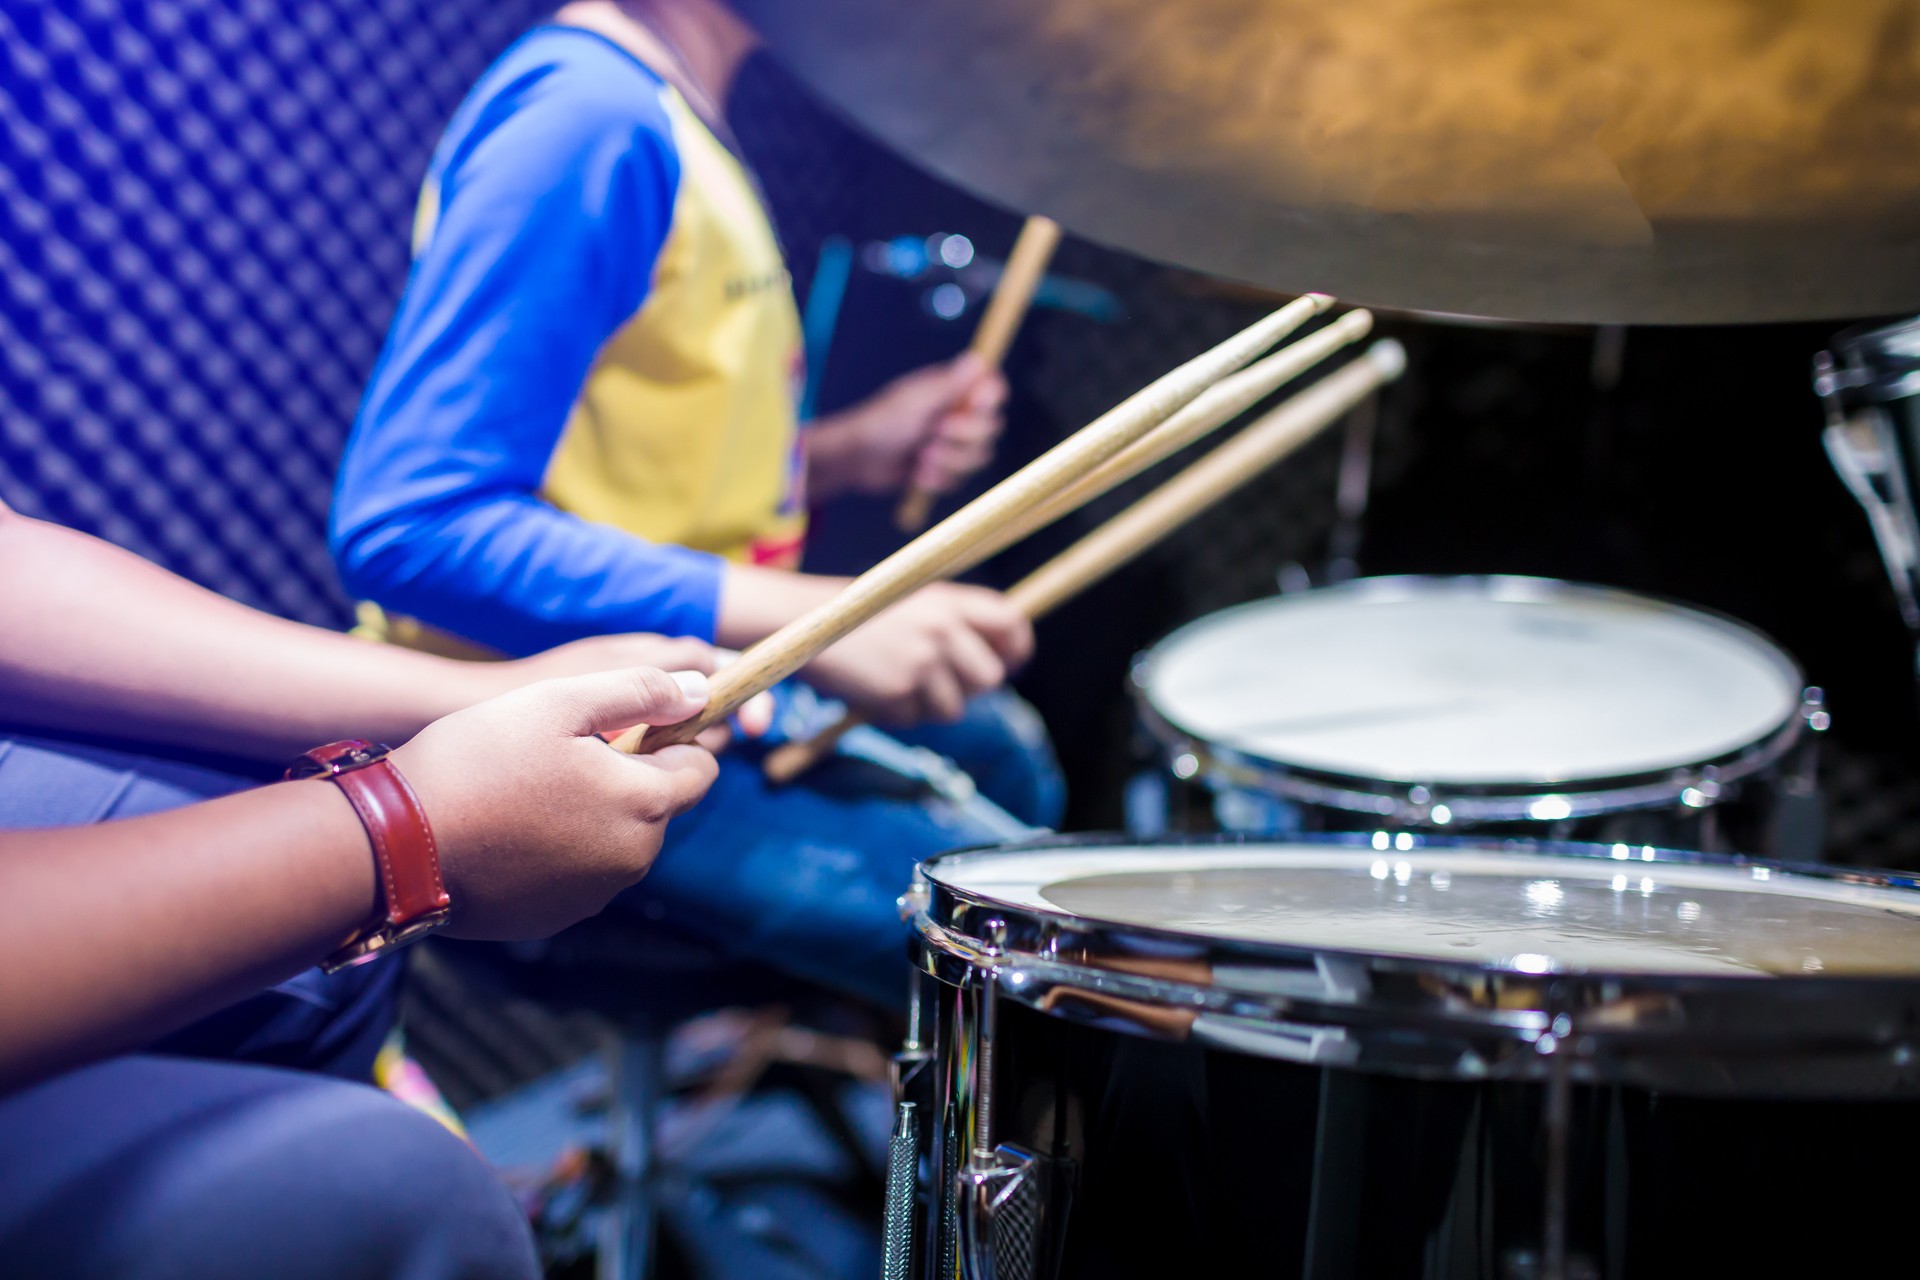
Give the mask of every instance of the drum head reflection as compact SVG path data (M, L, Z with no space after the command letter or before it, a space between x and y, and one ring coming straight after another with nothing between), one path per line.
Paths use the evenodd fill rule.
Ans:
M1371 780L1412 784L1555 786L1657 773L1712 761L1754 745L1790 722L1800 706L1801 682L1792 661L1754 632L1716 617L1621 593L1534 579L1379 579L1242 606L1189 625L1154 649L1144 673L1145 696L1159 716L1199 741L1285 766Z
M1771 867L1654 861L1653 851L1614 845L1611 856L1583 857L1464 849L1385 851L1303 844L1054 850L939 859L928 871L934 880L1004 904L1117 924L1239 941L1467 964L1529 973L1580 972L1691 975L1920 975L1920 892L1830 880Z

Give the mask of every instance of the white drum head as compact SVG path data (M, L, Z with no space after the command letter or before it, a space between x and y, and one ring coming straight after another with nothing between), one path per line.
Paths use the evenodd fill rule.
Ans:
M1920 976L1920 892L1800 875L1781 868L1650 860L1652 852L1616 845L1606 858L1462 848L1371 851L1363 847L1278 842L1260 845L1085 848L952 856L934 862L928 874L957 891L1006 905L1107 923L1240 941L1490 967L1522 972L1756 976Z
M1296 768L1387 782L1551 786L1648 774L1709 762L1754 745L1786 725L1801 705L1801 681L1792 661L1756 634L1719 618L1621 593L1524 578L1381 579L1233 608L1185 627L1154 650L1142 675L1145 697L1161 718L1201 742Z

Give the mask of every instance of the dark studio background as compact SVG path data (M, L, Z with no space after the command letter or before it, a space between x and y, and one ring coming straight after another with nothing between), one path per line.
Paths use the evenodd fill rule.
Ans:
M478 71L546 6L521 0L164 0L12 0L0 10L0 496L24 510L101 534L249 604L335 626L348 617L322 544L331 470L404 274L413 195L436 133ZM1920 866L1920 746L1909 645L1861 516L1832 474L1820 446L1808 361L1840 324L1628 332L1618 386L1596 387L1593 332L1448 327L1388 318L1381 329L1407 342L1413 366L1382 407L1373 495L1359 558L1363 572L1517 572L1583 579L1696 602L1742 618L1777 638L1828 691L1835 720L1824 761L1835 860ZM1023 688L1046 713L1071 774L1075 827L1111 826L1138 746L1122 684L1131 655L1183 620L1269 592L1283 563L1320 570L1333 517L1336 432L1047 622ZM803 295L825 236L870 240L958 231L995 258L1010 245L1019 218L964 196L861 139L762 57L747 70L733 112L741 144L760 170ZM1009 363L1016 390L1003 466L1012 466L1265 309L1246 293L1069 239L1054 269L1111 290L1124 314L1111 324L1053 311L1033 316ZM820 398L831 409L921 360L957 351L974 321L935 319L919 287L856 269ZM988 578L1005 584L1126 501L1121 493L990 565ZM823 516L817 553L842 568L855 533L885 526L873 508Z

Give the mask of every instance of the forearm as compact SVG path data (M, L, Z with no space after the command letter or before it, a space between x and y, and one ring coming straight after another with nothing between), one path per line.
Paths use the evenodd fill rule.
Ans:
M348 589L387 608L507 655L522 656L597 634L645 632L705 639L712 636L724 560L710 553L655 542L557 510L529 490L495 490L487 477L473 476L462 499L429 512L392 501L403 485L344 482L335 515L336 561Z
M208 592L97 539L0 510L0 722L166 741L273 759L287 758L320 742L354 735L401 742L432 720L493 693L499 677L484 667L367 643L263 614Z
M376 901L375 869L365 834L346 798L333 785L307 782L274 786L154 816L78 829L0 833L0 1047L0 1090L82 1060L136 1046L315 964L372 916Z
M728 648L746 648L837 594L848 583L846 578L793 572L748 565L728 564L721 582L715 628L715 643Z
M873 448L861 408L857 407L816 419L805 428L808 494L811 501L823 504L848 494L873 492L884 487L870 474L875 468L871 465Z

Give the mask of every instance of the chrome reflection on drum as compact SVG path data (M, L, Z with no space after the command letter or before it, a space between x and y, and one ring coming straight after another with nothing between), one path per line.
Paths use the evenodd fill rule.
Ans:
M1714 810L1760 781L1768 782L1765 851L1816 857L1819 831L1812 736L1829 723L1820 690L1807 687L1795 661L1759 633L1734 620L1620 591L1536 577L1378 577L1243 605L1201 618L1161 641L1135 664L1132 684L1142 719L1160 742L1176 778L1197 777L1222 796L1268 796L1308 809L1308 828L1389 825L1465 831L1512 823L1534 835L1628 838L1713 848L1721 841ZM1681 820L1598 827L1583 820L1662 811Z
M1385 856L1357 837L1261 843L1227 839L1126 846L1069 838L946 855L925 864L909 897L934 1066L922 1167L948 1171L924 1191L920 1276L1068 1278L1150 1274L1486 1277L1845 1273L1876 1260L1920 1180L1900 1157L1920 1136L1920 889L1912 878L1633 848L1414 839ZM1751 1205L1790 1194L1794 1212L1754 1219Z

